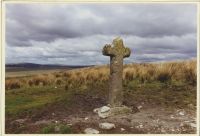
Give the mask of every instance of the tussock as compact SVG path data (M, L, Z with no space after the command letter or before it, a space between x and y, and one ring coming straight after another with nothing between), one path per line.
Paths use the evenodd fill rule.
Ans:
M109 65L105 65L107 66L98 66L67 71L60 72L56 72L49 74L37 75L32 77L28 77L20 78L21 79L14 78L6 79L6 90L11 89L16 89L25 86L31 87L32 86L39 86L54 85L52 84L59 85L64 85L66 89L83 86L97 85L104 84L108 81L109 77ZM124 83L127 83L134 80L138 80L142 83L157 81L162 82L170 82L177 81L186 82L186 83L195 85L196 83L197 78L196 65L196 60L189 60L191 61L173 62L154 64L151 63L147 64L127 64L124 66L123 75Z

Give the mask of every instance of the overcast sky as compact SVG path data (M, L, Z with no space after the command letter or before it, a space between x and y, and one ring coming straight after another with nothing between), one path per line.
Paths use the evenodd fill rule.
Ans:
M130 57L125 59L125 63L142 62L172 61L196 58L197 53L196 24L196 16L197 8L195 4L6 4L6 63L20 63L27 62L43 64L54 64L77 65L88 65L105 64L109 63L109 57L102 55L102 49L105 44L110 44L115 37L119 36L124 39L124 44L131 49L132 53Z

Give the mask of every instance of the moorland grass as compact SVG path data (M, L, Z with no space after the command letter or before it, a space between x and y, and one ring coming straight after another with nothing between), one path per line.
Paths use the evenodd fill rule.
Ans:
M42 128L41 131L42 134L50 134L54 133L55 135L55 133L60 134L71 134L72 132L71 128L67 125L63 124L56 124L52 123ZM55 131L55 128L58 128L58 131Z
M78 86L94 84L99 83L104 83L108 81L109 77L109 67L108 65L106 66L98 66L67 71L57 72L45 74L35 75L31 77L11 78L6 79L6 83L5 86L6 90L15 89L26 87L39 86L48 86L53 84L56 85L64 85L68 88L75 86L76 87ZM142 83L156 81L162 82L175 81L179 81L192 84L195 85L196 83L197 78L196 65L196 60L192 60L188 61L178 62L173 62L153 64L152 63L148 64L128 64L124 65L123 78L125 82L129 82L133 80L140 80Z
M13 116L11 117L22 115L24 115L20 113L33 114L34 110L37 109L44 108L48 104L53 104L59 102L63 103L64 101L66 104L70 103L70 98L73 97L73 92L84 93L94 95L98 95L102 97L107 97L108 93L109 66L107 65L105 66L98 66L87 68L78 69L67 71L55 72L46 74L42 74L29 77L14 78L10 78L6 79L6 116ZM123 77L124 94L125 100L131 102L135 103L146 102L152 104L156 104L168 107L184 108L190 105L196 106L196 82L197 78L196 67L196 60L190 60L192 61L174 62L154 64L128 64L124 66Z
M64 99L71 98L68 96L69 94L64 88L64 86L56 87L55 89L55 86L35 86L30 88L23 88L12 90L6 91L6 98L5 96L6 104L5 110L7 116L19 116L22 112L26 113L30 113L35 110L45 107L47 104L51 104L61 100Z

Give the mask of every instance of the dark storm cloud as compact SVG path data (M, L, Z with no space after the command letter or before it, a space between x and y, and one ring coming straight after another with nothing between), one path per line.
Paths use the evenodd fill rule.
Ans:
M192 4L61 4L6 4L6 41L7 45L6 50L7 54L6 59L7 62L18 62L37 61L41 63L94 64L108 63L109 58L101 55L102 46L107 43L111 43L113 38L117 36L121 36L128 47L130 47L133 52L132 56L125 61L128 62L138 61L143 62L179 59L187 59L196 57L196 5Z
M23 43L24 42L28 42L28 40L45 41L50 41L54 40L58 38L69 38L92 35L99 34L103 34L134 35L144 37L153 37L169 35L183 35L189 33L196 33L195 11L196 9L194 5L161 5L163 4L155 5L140 5L136 4L128 5L124 4L104 5L97 4L89 5L68 5L70 4L62 5L26 5L16 4L14 5L7 5L7 37L10 37L7 42L14 40L22 41L22 44L23 45L27 45ZM14 46L16 45L20 46L20 42L15 44L10 44Z

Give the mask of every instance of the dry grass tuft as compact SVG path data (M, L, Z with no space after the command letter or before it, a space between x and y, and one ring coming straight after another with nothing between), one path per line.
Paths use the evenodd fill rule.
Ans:
M13 89L17 89L21 87L22 85L20 81L16 79L9 79L11 80L6 80L5 87L6 90Z
M39 86L39 85L43 86L56 84L54 85L64 85L66 89L73 88L73 87L90 86L94 86L104 84L108 81L109 77L109 65L105 65L107 66L98 66L87 68L78 69L61 72L56 72L49 74L38 75L31 77L26 77L18 79L16 78L6 79L6 90L11 89L15 89L19 88L23 86ZM195 85L196 83L197 78L196 65L196 60L192 60L188 61L176 62L161 63L155 64L157 63L141 64L126 64L124 67L123 75L124 83L126 83L130 82L134 80L138 80L142 83L157 81L162 82L168 82L179 81Z

